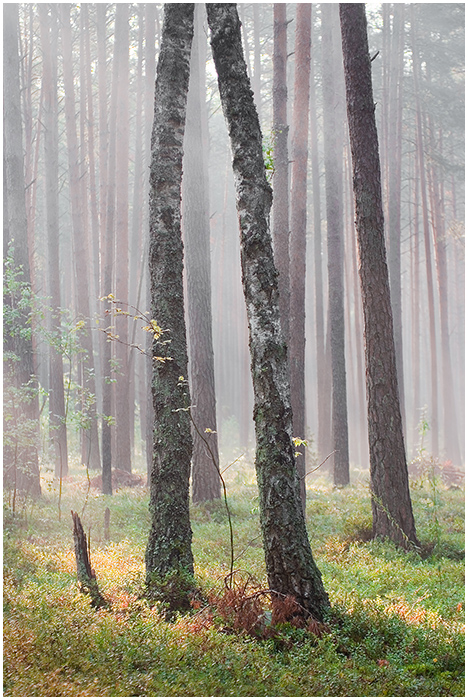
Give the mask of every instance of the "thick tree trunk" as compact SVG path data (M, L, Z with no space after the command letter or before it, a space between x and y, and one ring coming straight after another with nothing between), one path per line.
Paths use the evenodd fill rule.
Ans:
M223 109L230 136L236 186L237 206L240 230L243 285L249 324L249 336L255 401L254 414L256 433L256 468L260 500L260 517L269 587L281 595L293 595L299 604L320 621L330 604L319 571L313 559L306 531L292 441L292 416L288 375L287 351L280 327L277 273L274 265L269 223L272 194L265 175L260 127L252 96L242 50L240 24L235 4L206 4L211 34L211 42Z
M39 411L36 379L34 375L33 346L31 336L22 330L27 327L30 308L23 308L24 300L13 295L4 301L18 314L14 329L8 329L5 339L5 349L13 354L6 364L4 376L5 385L15 387L14 395L13 418L16 428L11 436L13 444L5 447L5 483L34 496L41 494L37 446L39 426ZM6 244L12 246L13 263L19 274L18 281L30 286L27 219L26 212L22 126L19 77L18 4L5 4L4 11L3 40L4 44L3 83L4 97L4 161L6 224L7 233Z
M204 138L202 110L206 110L205 99L205 81L206 39L203 31L202 6L198 6L195 13L195 27L192 47L190 77L187 108L183 165L182 202L185 257L186 262L190 388L193 404L191 411L193 446L192 469L192 496L195 503L220 498L219 461L216 416L216 404L212 331L210 237L207 153L208 144Z
M286 3L274 3L274 41L273 64L273 125L274 147L273 201L272 212L272 230L275 260L275 264L278 271L279 297L281 325L285 339L289 337L289 315L290 311L289 292L289 168L288 141L287 104L287 30Z
M307 194L308 128L310 81L311 11L311 3L297 4L296 15L294 97L293 104L292 129L291 225L290 254L290 309L289 356L291 379L291 399L293 414L293 427L294 437L305 439L306 426L305 383L305 287L306 263ZM298 447L296 454L296 464L300 481L301 497L304 509L306 500L305 483L305 447Z
M377 130L376 131L365 4L340 4L340 14L347 100L348 121L353 165L353 181L356 221L359 248L361 288L364 308L366 370L373 525L373 536L389 537L396 543L407 548L417 543L415 527L410 496L399 400L388 271L386 261Z
M337 46L334 40L334 17L337 10L336 4L322 4L322 51L324 118L324 135L328 267L329 316L332 375L332 421L334 460L334 484L341 487L349 483L349 462L345 344L343 259L344 249L343 214L343 119L342 100L338 76L342 70L341 61L337 58Z
M150 481L150 503L151 527L146 553L147 584L150 595L163 599L174 609L188 608L193 571L189 509L189 483L192 446L189 412L190 402L183 291L183 252L180 223L180 208L183 144L193 24L194 4L167 3L164 9L164 20L155 91L155 109L151 149L150 184L150 237L149 264L151 283L151 315L163 330L161 337L153 340L153 373L152 384L154 416L153 462Z
M45 179L48 275L50 303L51 307L50 330L57 338L60 334L61 324L59 199L58 192L59 170L57 78L58 18L54 12L50 18L47 4L38 4L40 23L42 58L42 86L44 101L43 125L44 131L44 159ZM63 376L63 358L56 346L51 344L49 351L49 409L51 438L54 446L55 462L55 476L60 478L68 474L68 459L66 413Z

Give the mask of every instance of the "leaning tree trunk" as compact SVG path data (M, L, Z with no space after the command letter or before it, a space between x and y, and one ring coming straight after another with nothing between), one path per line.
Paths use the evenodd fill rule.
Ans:
M389 280L385 249L379 156L365 10L365 4L340 4L340 11L349 129L353 166L353 182L360 263L360 275L364 314L371 486L374 536L388 537L405 548L417 543L416 533L410 496L399 399Z
M287 349L280 328L277 272L274 265L269 223L272 194L266 179L259 120L254 105L242 49L240 24L235 4L206 4L211 34L211 43L223 108L230 135L240 231L243 286L248 316L252 374L255 399L254 415L256 432L256 468L260 500L260 517L269 587L281 595L292 595L309 613L321 620L329 604L320 573L312 557L303 515L292 441L292 416L288 375Z
M165 600L173 610L188 608L193 575L192 538L189 513L189 486L192 446L189 410L190 402L183 289L183 249L181 236L180 209L183 145L193 25L194 4L165 4L162 39L158 63L155 93L155 108L151 149L150 182L150 235L149 266L151 282L151 314L163 331L160 337L154 333L152 388L154 412L153 447L153 462L150 477L150 500L151 528L146 553L147 584L150 595Z

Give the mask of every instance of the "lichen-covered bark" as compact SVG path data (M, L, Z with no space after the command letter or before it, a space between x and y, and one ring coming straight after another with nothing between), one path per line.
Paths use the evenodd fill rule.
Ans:
M216 404L212 329L209 204L208 193L207 138L204 139L204 128L205 90L206 39L203 29L204 6L199 6L196 11L195 34L192 46L191 69L188 97L185 136L183 192L183 221L187 284L188 328L190 387L193 402L192 415L193 422L192 495L194 503L221 498L221 485L218 469L219 465L216 416Z
M302 511L292 438L292 417L288 376L287 350L280 328L277 272L274 265L269 223L272 194L265 176L260 128L243 56L239 20L235 4L206 4L211 34L211 42L223 108L230 135L241 242L242 277L249 324L249 339L255 400L254 415L256 434L256 468L259 491L260 517L269 587L281 594L290 594L319 620L329 604L320 573L313 560Z
M149 262L151 285L151 314L164 332L153 344L152 390L154 411L153 458L150 480L150 502L151 528L146 553L147 582L150 594L164 598L173 607L182 608L188 605L188 581L193 574L192 539L189 515L189 483L192 446L188 409L190 400L187 378L187 356L182 274L183 266L183 251L180 222L180 206L183 144L193 24L194 4L165 4L162 40L157 69L154 118L151 147L149 220L150 224Z
M378 141L375 120L365 9L365 4L340 4L340 13L345 74L348 118L353 166L353 181L360 264L360 277L364 311L366 375L373 523L374 536L386 536L406 548L417 541L408 483L408 478L399 401L389 282L385 248Z

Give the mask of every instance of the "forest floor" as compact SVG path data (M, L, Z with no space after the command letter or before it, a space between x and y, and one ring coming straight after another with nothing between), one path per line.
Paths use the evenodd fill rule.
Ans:
M272 627L268 611L253 627L238 611L244 597L267 587L258 519L258 500L253 467L240 461L226 473L234 534L236 581L235 593L226 594L225 579L230 569L229 527L223 501L191 507L196 579L205 603L195 602L193 611L168 622L157 606L150 607L144 597L144 555L149 523L147 490L143 487L123 488L110 497L88 488L88 480L77 466L64 483L59 510L57 483L45 480L42 499L15 504L16 516L11 513L11 494L6 494L4 527L4 695L20 697L95 696L317 696L377 697L386 696L464 696L464 487L451 488L427 474L412 483L412 495L421 552L404 553L388 542L370 541L371 509L365 472L353 472L354 485L335 491L324 476L310 481L307 496L307 522L314 556L322 573L332 606L327 625L316 633L285 623ZM91 561L100 587L110 608L95 610L77 587L70 509L77 511L90 538ZM109 540L104 539L104 510L110 508ZM268 609L268 596L252 598Z

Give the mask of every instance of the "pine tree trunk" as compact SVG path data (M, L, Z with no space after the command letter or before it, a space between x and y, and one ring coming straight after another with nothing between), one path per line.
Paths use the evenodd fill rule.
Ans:
M205 99L205 79L206 41L203 29L202 6L198 6L195 13L195 26L192 47L190 77L187 107L183 169L182 198L184 242L186 263L190 385L193 406L191 410L193 446L192 469L192 496L195 503L220 498L219 461L216 416L216 404L212 334L209 197L207 157L208 145L203 137L202 110L206 110Z
M152 389L155 421L154 427L153 463L150 478L150 503L151 527L146 553L147 584L150 595L164 599L174 609L188 608L193 564L189 510L189 484L192 450L191 429L188 411L190 403L183 290L183 252L180 223L180 208L183 144L193 24L194 4L169 4L165 5L162 39L158 63L155 96L155 109L151 148L150 185L150 237L149 264L151 283L151 315L165 332L153 341L153 366Z
M289 337L289 314L290 310L289 295L289 168L288 141L287 104L287 30L286 3L274 3L274 42L273 65L273 125L274 147L274 170L273 183L272 230L275 260L275 264L279 274L279 296L281 325L285 339Z
M260 127L253 100L242 51L240 24L235 4L213 4L206 4L211 36L211 43L223 109L230 135L240 232L243 285L249 325L249 338L255 401L254 414L256 434L256 468L260 502L260 517L269 587L281 595L291 595L310 613L321 621L329 603L319 571L313 559L306 531L292 441L292 416L288 375L287 351L280 328L277 272L274 265L269 223L272 194L265 175Z
M370 60L367 36L367 25L364 4L340 4L340 14L347 100L348 121L353 165L353 182L360 263L361 288L364 312L369 441L373 524L373 536L388 537L401 546L408 548L417 542L410 495L399 401L388 270L386 263L378 141L375 119Z
M344 243L343 220L343 185L342 162L343 134L342 101L338 77L342 70L340 61L331 59L337 55L337 46L334 40L333 32L336 4L322 4L322 47L324 118L324 137L326 192L329 312L332 377L332 422L334 458L334 485L340 487L349 484L349 461L345 348L343 263Z
M290 308L289 357L291 377L291 399L293 414L293 436L304 440L306 436L305 405L305 287L306 265L307 190L308 140L308 128L310 81L311 9L311 3L297 4L296 15L294 99L293 103L292 132L291 223L290 254ZM296 451L296 464L300 481L301 497L304 509L306 500L305 481L305 449L301 445Z

